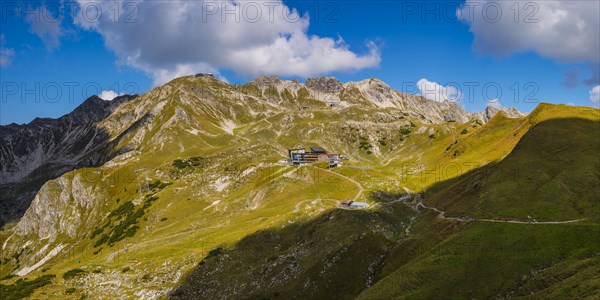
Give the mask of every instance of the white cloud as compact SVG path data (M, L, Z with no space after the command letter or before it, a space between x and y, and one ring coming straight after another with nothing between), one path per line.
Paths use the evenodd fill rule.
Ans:
M14 49L10 48L6 48L4 47L5 41L5 36L2 34L0 34L0 67L4 67L9 66L12 62L12 57L13 57L15 53Z
M175 66L167 68L153 68L152 66L140 64L132 61L130 65L140 69L144 71L150 75L153 79L153 84L156 86L163 84L175 78L188 75L199 73L208 73L219 74L218 70L207 64L203 63L180 64L176 64ZM217 75L218 79L222 77L221 75Z
M12 62L12 58L14 55L14 50L10 48L0 48L0 67L2 67L9 66Z
M489 106L497 109L501 109L502 107L502 105L498 98L494 98L487 101L487 106Z
M427 99L432 100L438 102L442 102L448 100L455 101L460 100L461 94L458 88L450 85L446 86L440 85L439 83L430 81L425 78L421 78L417 83L417 86L421 93L421 95Z
M95 7L102 7L102 14L100 18L86 16L80 12L75 21L80 27L99 32L104 39L106 47L115 52L120 62L142 70L154 78L155 84L160 84L180 75L202 72L218 73L218 69L229 69L243 75L276 75L309 77L337 71L358 70L379 65L381 59L378 47L369 41L363 56L353 52L341 38L336 39L307 35L310 22L308 15L301 15L295 10L290 10L281 0L269 1L265 0L253 1L232 0L168 1L136 0L135 10L121 9L119 15L115 15L114 2L94 2ZM82 8L91 6L89 1L77 0Z
M124 95L121 93L122 94L117 94L117 93L111 90L105 90L107 91L103 91L97 96L104 100L109 101L110 101L119 96Z
M474 35L474 48L479 51L501 56L524 51L533 51L542 56L560 61L577 62L600 62L600 36L598 32L600 21L598 14L600 10L600 1L556 1L552 0L520 2L510 1L483 0L467 0L463 6L457 10L458 18L468 23L471 31Z
M26 15L26 22L31 26L29 30L41 39L48 50L52 51L60 46L60 39L65 33L64 29L61 27L62 21L62 17L56 17L44 6L40 6L35 9Z
M599 85L592 88L589 93L589 98L592 103L599 104L600 102L600 85Z

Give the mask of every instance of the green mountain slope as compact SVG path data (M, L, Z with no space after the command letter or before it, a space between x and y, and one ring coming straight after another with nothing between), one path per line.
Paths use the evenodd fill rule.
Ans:
M459 233L405 264L362 293L358 299L388 299L392 298L425 299L439 298L446 299L484 299L517 296L529 296L535 299L545 298L530 294L549 295L569 295L575 298L593 298L598 296L598 277L583 277L573 271L562 271L566 268L578 270L587 268L587 272L597 273L597 264L582 268L581 264L591 261L597 261L597 254L600 249L597 239L591 238L600 235L600 227L596 224L538 225L503 224L475 222ZM569 291L568 283L570 287L582 286L579 291Z
M521 220L556 221L588 218L597 220L600 207L600 158L598 154L600 147L600 119L595 109L564 109L561 118L540 120L541 115L550 113L541 110L557 110L553 108L545 108L541 106L529 116L531 126L510 154L501 161L494 163L455 179L433 186L428 189L425 203L446 211L447 215L471 216L478 218L492 218Z
M327 226L315 221L319 225L319 230L303 228L300 232L316 232L321 234L308 237L296 237L298 233L275 233L311 244L330 235L352 237L368 237L374 248L369 251L370 256L379 253L378 258L362 255L346 254L346 258L354 262L349 265L338 258L331 258L325 253L318 272L301 260L279 248L286 243L275 238L270 246L278 250L269 253L246 248L249 243L231 249L223 254L236 259L210 257L184 281L184 285L173 293L173 298L208 297L217 294L227 298L245 295L250 297L291 298L306 296L310 298L354 298L357 290L365 289L358 298L372 299L407 298L421 299L442 298L484 298L541 295L560 295L596 298L597 279L574 276L573 271L556 274L560 265L572 269L579 268L583 262L593 260L600 250L598 240L593 238L600 234L600 227L595 219L574 223L542 224L550 220L565 221L571 216L554 214L542 204L544 199L518 192L521 200L496 194L493 203L502 203L511 209L525 207L545 217L540 224L514 223L491 222L487 220L469 222L451 219L437 219L427 208L415 221L415 233L407 235L398 230L399 237L385 236L376 239L377 234L370 227L377 221L361 222L364 227L346 231L358 222L346 220L334 229L326 231ZM568 118L535 122L511 122L500 117L481 129L499 134L508 128L513 128L509 135L516 138L520 132L525 132L509 155L497 162L428 188L424 204L453 207L457 202L466 207L473 218L489 217L493 220L502 220L502 210L494 206L484 213L478 208L485 205L474 206L465 195L452 197L456 191L469 190L475 198L478 193L468 189L473 185L473 174L483 174L495 179L487 188L482 184L482 191L493 190L500 178L508 184L522 184L514 177L500 175L517 159L525 163L543 163L544 168L572 173L570 178L595 182L599 177L594 173L589 179L586 169L580 172L582 165L593 163L598 158L577 153L574 157L580 163L576 169L564 168L563 160L549 160L539 148L553 151L558 145L539 141L546 139L562 141L573 129L584 136L571 138L573 145L585 145L587 149L593 149L599 142L593 138L598 126L597 121ZM567 203L577 203L589 216L597 210L597 201L589 190L574 190L579 200L563 201ZM270 264L270 260L289 256L290 265L298 272L286 275L263 273L273 271L280 263ZM477 147L484 148L475 140L467 140L470 145L465 152L476 152ZM380 270L367 276L363 270L366 263ZM576 292L567 292L566 284L585 286ZM574 107L567 115L594 111ZM215 279L232 284L216 286L207 283ZM306 278L315 273L328 275L318 280ZM399 204L380 203L387 211ZM343 267L332 273L325 273L332 265ZM528 197L534 199L536 203L522 203ZM538 180L543 185L549 182L544 176ZM300 281L303 285L298 287L294 280ZM513 140L508 135L501 140ZM447 210L446 217L451 218L452 214ZM336 254L343 255L343 251L337 249ZM333 222L341 220L336 214ZM415 216L405 212L407 218ZM492 216L494 209L500 213ZM581 219L587 215L575 215ZM321 217L327 221L331 216ZM525 181L526 187L533 184ZM533 118L541 114L536 111ZM567 181L565 185L574 185Z
M466 229L406 264L361 294L363 299L415 298L471 298L520 297L533 299L550 298L597 298L600 284L596 275L582 277L581 273L594 274L598 273L597 256L600 251L600 229L598 214L600 202L599 173L600 126L598 110L552 106L543 104L529 116L529 129L506 158L453 179L436 184L428 188L424 201L425 205L442 210L446 218L467 216L475 221L456 220L470 225ZM521 223L504 223L500 220L514 220ZM568 220L582 220L572 224Z
M262 78L243 86L233 86L209 77L182 77L125 103L96 125L108 133L113 159L98 167L76 169L44 184L19 222L0 231L0 276L11 275L0 281L3 289L20 289L22 282L42 278L45 285L31 291L31 298L115 297L144 298L354 298L421 297L478 298L512 295L570 295L566 288L581 283L577 293L585 296L598 279L580 276L575 270L592 274L596 267L597 240L583 237L598 236L597 202L598 162L592 151L597 146L598 110L542 104L528 117L508 118L499 113L488 122L452 103L435 103L420 97L400 94L374 79L344 84L336 95L296 83ZM342 168L328 169L324 166L294 167L282 162L289 148L300 146L320 146L348 157ZM502 175L519 163L542 164L534 181L527 184ZM455 216L528 222L527 214L541 222L587 219L581 222L558 224L497 223L450 218ZM344 210L336 206L347 198L370 203L367 210ZM490 259L487 251L497 245L509 252ZM537 194L550 195L565 188L569 191L549 202ZM509 261L515 248L524 254ZM464 255L465 249L475 249L475 255ZM472 174L482 174L473 186ZM445 210L445 219L434 209Z

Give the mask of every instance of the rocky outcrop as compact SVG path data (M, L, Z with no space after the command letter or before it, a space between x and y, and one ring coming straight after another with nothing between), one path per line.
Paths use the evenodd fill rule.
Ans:
M326 93L337 93L341 91L344 87L342 82L337 79L333 77L322 77L318 78L308 78L305 83L306 87L313 90Z
M485 110L482 112L476 113L475 116L478 119L484 122L484 123L488 121L492 118L498 113L502 113L505 116L509 118L520 118L526 116L527 114L521 112L514 108L498 108L491 106L487 106Z
M30 207L17 225L15 232L21 236L35 235L40 239L46 239L50 242L54 242L58 232L71 238L77 237L79 227L86 223L95 216L96 202L106 198L103 191L96 188L83 177L78 174L66 174L59 178L47 182L40 190L32 202Z
M281 81L278 76L260 76L250 82L261 88L266 88L271 86L275 86L280 85Z
M371 79L346 83L344 87L345 100L364 106L370 106L378 108L392 108L401 110L403 114L419 118L426 123L437 124L449 121L453 121L461 123L466 122L473 117L473 114L468 112L458 103L454 101L446 101L438 102L430 100L418 95L405 94L392 89L392 88L379 79L373 78Z
M513 108L504 108L498 109L491 106L487 107L485 111L476 113L467 112L458 102L450 100L438 101L429 100L419 95L405 94L393 89L386 83L376 78L372 78L355 82L344 83L333 77L308 78L303 84L295 81L282 80L276 76L261 76L250 82L263 90L270 87L274 87L280 92L287 90L297 97L300 89L305 88L309 91L312 98L335 106L359 106L365 108L393 108L401 110L405 114L420 118L424 123L437 124L450 121L463 123L473 119L478 119L485 123L499 111L511 118L518 118L526 115Z
M118 106L136 97L127 95L118 97L111 101L105 101L96 96L90 97L72 112L58 119L43 118L36 118L30 123L24 125L12 124L5 126L0 126L0 184L14 182L26 177L39 168L48 164L77 164L106 138L103 134L102 129L97 127L92 124L107 117Z
M58 119L42 118L37 118L28 124L20 125L14 123L6 126L0 126L0 196L0 226L11 219L18 218L28 206L34 195L43 183L73 169L81 167L98 166L108 159L108 143L109 135L104 128L97 126L97 122L106 118L118 107L137 96L126 95L118 97L111 101L105 101L96 96L90 97L72 112Z
M15 274L23 276L43 265L46 261L59 254L65 246L76 243L82 235L91 230L101 217L99 210L108 196L101 187L80 174L74 173L67 173L56 179L46 182L36 195L26 212L16 226L12 230L14 234L3 244L1 250L10 253L18 252L22 253L18 261L21 268L15 270Z

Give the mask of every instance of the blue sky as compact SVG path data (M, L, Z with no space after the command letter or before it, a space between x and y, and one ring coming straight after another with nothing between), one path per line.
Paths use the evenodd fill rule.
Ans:
M1 83L0 124L29 122L36 117L58 117L71 111L88 97L106 91L121 93L144 93L153 87L177 76L210 70L232 83L245 83L259 74L280 74L282 78L297 78L302 81L307 77L326 75L349 81L377 77L396 89L415 94L423 93L437 100L456 99L469 111L482 111L491 99L498 97L501 105L529 112L541 101L598 107L599 40L598 21L600 12L596 1L572 1L569 5L559 1L521 2L518 7L510 7L506 3L489 1L411 1L311 1L284 2L274 10L274 20L268 20L270 15L261 0L241 2L248 9L226 17L212 10L222 8L216 1L144 1L137 2L106 2L86 9L102 8L102 17L82 19L81 3L2 1L0 79ZM287 6L298 8L300 17L281 18L276 9ZM466 12L472 8L473 15L456 19L457 11ZM110 17L116 6L121 9L118 20ZM263 11L259 19L253 12L257 6Z

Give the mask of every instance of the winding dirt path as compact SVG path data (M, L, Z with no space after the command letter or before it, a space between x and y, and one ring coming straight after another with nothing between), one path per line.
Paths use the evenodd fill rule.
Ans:
M334 174L352 182L357 186L359 190L352 200L352 201L356 201L362 194L364 190L363 186L360 183L353 179L341 174L325 169L318 168L318 170L320 170ZM340 203L340 199L321 198L317 190L317 198L313 199L304 199L300 201L295 205L293 211L292 209L292 213L298 212L303 204L309 201L333 201L337 204L336 205ZM287 173L290 173L295 171L299 169L300 168L295 168L295 169ZM307 166L311 168L317 168L312 166Z
M462 222L477 221L487 222L502 223L525 224L537 225L558 224L562 224L575 223L587 220L586 218L580 219L560 221L525 221L507 220L485 219L474 218L448 217L445 216L445 212L437 208L424 205L420 201L416 206L417 208L420 207L427 209L432 210L438 213L438 217L445 219L453 220Z
M355 201L360 197L364 190L363 186L358 182L355 180L351 178L336 172L330 171L332 170L323 169L322 170L336 175L344 178L354 183L359 189L358 193L356 195L353 199L350 200Z
M476 219L474 220L488 222L505 223L526 224L536 225L553 224L560 224L575 223L587 220L588 219L584 218L582 219L571 220L561 221L530 221L517 221L505 220L483 219Z

